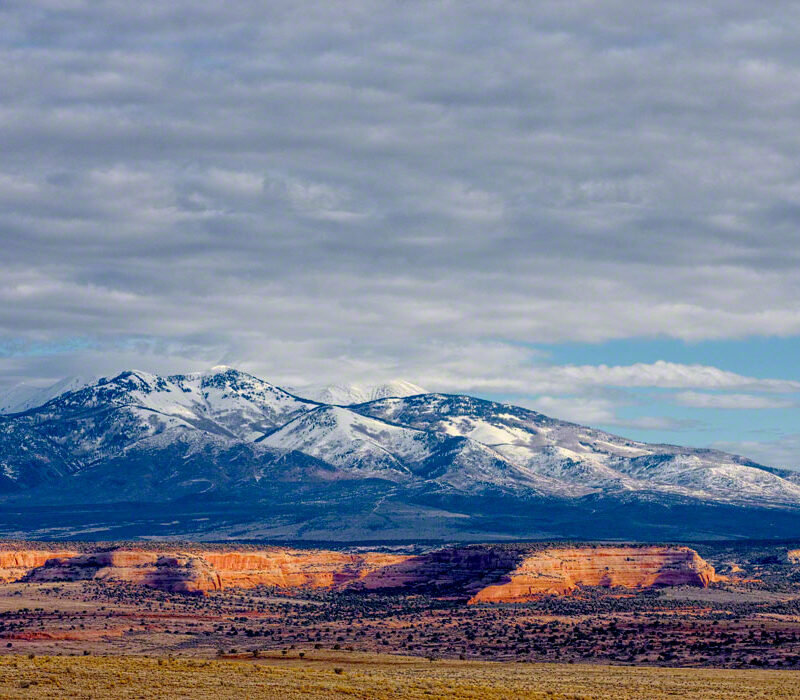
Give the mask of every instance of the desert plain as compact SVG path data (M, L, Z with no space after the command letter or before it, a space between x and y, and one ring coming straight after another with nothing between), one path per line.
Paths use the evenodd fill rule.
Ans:
M0 555L0 698L157 698L161 697L434 698L783 698L800 697L800 560L797 543L710 543L686 545L611 545L600 543L453 546L426 551L398 546L339 550L182 543L53 543L5 542Z

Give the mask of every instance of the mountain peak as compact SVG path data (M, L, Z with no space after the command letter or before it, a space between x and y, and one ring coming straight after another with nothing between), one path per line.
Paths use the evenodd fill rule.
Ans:
M48 386L40 386L23 383L16 385L0 397L0 414L8 414L22 412L41 405L52 399L69 392L75 391L98 381L99 377L95 376L82 376L76 375L66 377Z
M409 381L401 379L395 379L380 383L370 383L330 384L326 385L301 387L296 389L294 393L318 402L335 405L353 405L393 397L404 397L428 393L425 389Z
M486 515L508 514L508 533L517 536L546 532L573 534L563 523L587 518L594 533L597 508L613 513L610 532L615 536L637 537L643 522L662 536L685 526L689 511L701 518L689 531L706 535L752 533L739 514L766 508L786 521L781 532L796 532L800 517L800 473L767 468L721 452L639 442L552 418L521 407L455 394L431 394L405 379L378 384L330 385L314 391L289 392L233 367L219 366L201 372L163 376L132 370L85 385L80 379L49 388L63 393L0 419L0 499L47 497L60 504L68 491L76 503L102 503L145 498L180 501L190 494L207 493L226 500L225 519L240 502L273 504L278 510L264 517L276 528L305 528L304 522L316 521L324 534L341 526L341 513L356 512L372 537L382 529L415 536L447 518L455 519L452 532L485 527ZM620 508L631 516L628 525L619 518ZM734 509L717 523L721 507ZM300 399L297 394L316 397L317 401Z

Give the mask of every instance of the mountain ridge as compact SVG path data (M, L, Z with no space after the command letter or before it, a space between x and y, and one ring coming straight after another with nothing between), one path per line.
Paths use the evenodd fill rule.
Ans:
M364 384L360 383L346 384L331 384L320 386L310 386L293 389L292 393L324 404L344 406L367 402L390 397L402 397L429 393L420 386L406 380L395 379L382 383Z
M207 528L252 503L243 531L291 536L324 530L394 536L432 530L448 537L493 528L511 539L538 533L570 533L569 515L588 526L593 513L618 510L623 519L608 526L627 535L691 527L675 520L669 509L687 509L703 520L715 512L726 512L724 530L742 536L749 516L736 526L736 513L784 512L779 518L800 527L800 475L715 450L648 444L550 417L522 407L462 395L433 393L386 397L349 405L327 404L303 398L245 372L222 366L203 372L164 376L131 370L64 393L23 412L0 416L0 535L4 530L2 514L39 505L140 503L158 510L157 504L180 503L188 516L216 506L215 516L177 528ZM642 511L662 510L664 522L639 522ZM136 536L147 536L151 523L134 526Z

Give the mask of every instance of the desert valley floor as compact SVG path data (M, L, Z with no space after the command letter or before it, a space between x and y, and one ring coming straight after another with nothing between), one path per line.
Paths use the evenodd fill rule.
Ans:
M799 697L800 689L800 543L758 543L674 545L562 544L456 546L409 554L396 547L367 550L302 550L251 545L5 542L0 553L0 697L257 697L454 697L477 698L556 697Z

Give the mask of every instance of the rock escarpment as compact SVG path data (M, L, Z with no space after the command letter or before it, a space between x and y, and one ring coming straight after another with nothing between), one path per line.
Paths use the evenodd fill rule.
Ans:
M262 552L224 552L202 551L199 555L219 573L223 587L249 588L262 585L284 588L327 588L340 587L362 579L376 571L395 565L407 559L408 555L397 555L378 553L353 553L318 550L275 549Z
M378 569L352 584L353 588L370 590L391 589L413 590L423 592L449 592L470 595L495 582L517 566L522 557L519 547L509 547L489 545L470 545L443 549L405 559L393 565Z
M554 548L525 556L503 581L486 587L473 596L470 602L523 602L545 594L567 594L582 586L639 588L686 585L706 587L717 578L714 569L693 550L687 547L655 547L642 547Z
M61 551L30 549L0 550L0 582L4 583L16 581L26 576L28 572L44 565L47 560L55 556L69 557L78 555L76 551Z
M172 592L199 593L223 589L219 574L201 557L178 553L159 553L146 551L113 550L96 553L51 557L40 566L31 570L24 576L24 580L32 582L73 581L90 579L140 584Z
M28 556L30 567L16 569L17 577L9 576L5 580L23 580L31 582L44 582L94 580L140 584L171 592L204 593L231 588L251 588L262 585L283 588L327 588L340 587L363 578L378 569L394 565L408 557L401 555L374 553L353 554L342 552L312 550L306 551L277 548L258 552L217 551L175 552L116 550L80 554L69 551L56 556L51 552L46 552L47 556Z
M8 550L0 552L0 574L4 581L50 582L96 580L143 585L171 592L200 594L232 588L251 588L262 585L280 588L316 588L372 590L398 590L453 594L469 598L471 602L522 602L546 594L567 594L582 586L619 586L629 588L681 585L706 586L715 579L714 569L688 547L560 547L488 545L472 545L447 548L419 555L272 548L250 551L192 548L188 552L151 548L110 549L94 552L31 550Z

